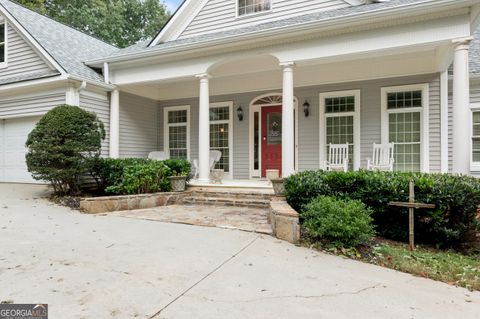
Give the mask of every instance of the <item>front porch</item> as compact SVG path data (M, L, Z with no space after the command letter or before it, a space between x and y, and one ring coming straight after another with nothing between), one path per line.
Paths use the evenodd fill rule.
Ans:
M464 126L470 117L469 107L468 53L470 38L462 38L454 29L436 34L436 39L421 32L424 25L411 24L409 30L411 37L403 42L381 43L379 34L367 30L358 35L358 43L346 49L341 47L342 39L348 42L349 36L342 35L335 39L303 40L300 51L293 43L271 46L269 52L258 50L236 53L213 53L207 57L144 67L135 66L111 71L111 77L118 87L112 94L110 133L110 156L115 157L146 157L151 151L162 151L172 158L185 158L198 164L198 185L208 187L210 168L210 150L220 151L222 155L215 168L225 170L225 181L222 187L233 187L240 181L249 187L268 188L264 181L267 169L278 169L284 177L298 171L323 168L329 144L349 144L350 170L366 168L375 143L395 143L395 171L408 171L470 173L471 136ZM453 60L454 64L452 105L449 105L449 83L448 68ZM391 38L402 33L402 26L392 26L384 30ZM455 18L444 18L440 23L459 23Z

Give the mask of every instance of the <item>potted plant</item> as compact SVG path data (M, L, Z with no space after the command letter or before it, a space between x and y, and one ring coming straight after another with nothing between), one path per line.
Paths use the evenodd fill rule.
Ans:
M274 191L275 195L279 196L283 196L285 192L285 189L284 182L283 178L273 178L269 180L271 181Z
M165 165L170 168L171 172L171 176L169 177L171 188L173 192L182 192L186 190L186 185L189 179L190 179L191 165L188 161L181 159L170 159L164 161Z

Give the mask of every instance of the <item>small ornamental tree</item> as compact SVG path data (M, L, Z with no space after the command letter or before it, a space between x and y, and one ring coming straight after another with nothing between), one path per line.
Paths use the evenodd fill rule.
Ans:
M62 105L56 107L43 116L29 135L26 144L28 151L26 159L28 169L35 179L50 182L56 194L78 194L80 190L80 177L88 172L99 157L101 150L101 142L105 137L104 125L94 113L88 112L76 106Z

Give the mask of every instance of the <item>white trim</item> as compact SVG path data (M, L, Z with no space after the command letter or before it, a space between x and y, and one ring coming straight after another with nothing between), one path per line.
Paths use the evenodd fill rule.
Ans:
M353 116L354 120L354 142L353 165L353 169L356 170L360 169L361 159L360 157L361 153L361 127L360 123L361 97L361 92L359 88L355 90L324 92L319 94L319 126L320 146L319 150L320 168L325 169L324 165L326 158L325 150L327 146L326 141L326 120L328 117ZM341 112L326 114L325 111L325 98L336 97L343 97L346 96L354 96L355 102L355 107L354 112Z
M210 103L210 109L215 108L228 106L229 108L229 120L225 121L227 120L214 121L214 123L227 123L229 126L229 170L227 176L229 179L233 179L234 164L233 160L234 156L233 153L234 149L233 145L234 141L233 112L233 101L226 101L224 102L218 102ZM211 120L209 120L209 124L213 124ZM211 149L211 144L210 147Z
M279 105L278 103L265 104L259 105L253 105L258 100L270 96L278 96L282 97L284 95L280 92L273 92L260 95L251 100L249 104L249 174L249 178L262 178L261 175L262 163L261 159L262 155L262 138L261 134L262 124L261 108L264 107ZM260 132L259 137L259 170L254 170L254 145L253 141L254 135L253 136L254 124L254 113L259 111L259 128ZM295 127L295 170L298 171L299 167L299 156L298 152L299 148L299 133L298 135L299 130L298 126L299 120L299 101L297 97L294 97L294 105Z
M163 120L164 130L164 152L169 155L169 130L168 130L170 126L186 126L187 130L187 160L190 160L190 150L191 152L190 143L190 128L191 124L190 119L191 121L190 114L190 105L182 105L179 106L164 107L164 116ZM187 124L180 123L176 124L168 124L168 111L178 111L180 110L187 110Z
M420 112L421 120L421 126L420 143L421 147L420 162L420 168L421 172L427 173L430 171L429 162L429 83L425 83L421 84L417 84L400 86L384 87L381 88L381 137L382 143L389 143L389 125L388 114L393 113L416 112ZM405 108L396 110L387 110L387 94L389 93L407 91L413 91L416 90L422 90L422 107Z
M34 46L35 50L39 52L48 62L52 66L56 69L63 75L68 74L61 65L39 44L30 34L4 7L0 5L0 11L6 18L6 20L14 25L16 29L20 31L23 36Z
M449 106L448 81L448 69L440 74L440 102L441 106L440 115L440 122L441 144L441 173L448 173L449 169L449 124L448 126L449 118L448 120L449 114L448 110Z
M471 103L470 106L471 113L470 120L470 126L469 130L470 134L470 138L472 141L473 137L473 112L480 112L480 103ZM474 162L473 159L473 140L471 144L470 155L470 171L473 172L480 172L480 162Z
M9 40L8 33L8 24L7 20L3 20L5 21L1 21L0 24L3 24L4 26L4 43L3 41L4 49L4 61L0 63L0 69L3 69L8 68L8 60L9 54L8 56L9 47L9 43L8 38Z

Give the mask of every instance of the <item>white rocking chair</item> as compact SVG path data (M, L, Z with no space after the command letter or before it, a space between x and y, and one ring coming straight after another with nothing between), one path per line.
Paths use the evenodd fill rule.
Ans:
M215 150L211 151L210 150L209 161L209 170L211 171L220 160L222 155L223 154L219 151ZM194 171L193 178L196 179L198 178L199 170L199 166L197 158L192 161Z
M167 153L162 151L153 151L155 152L150 152L148 156L148 159L153 160L158 160L160 161L169 159L169 157Z
M349 144L329 144L329 148L328 159L324 164L325 169L328 171L332 171L347 172L349 163Z
M393 171L394 159L394 143L383 144L379 144L373 143L373 155L372 159L367 159L367 170L389 171Z

